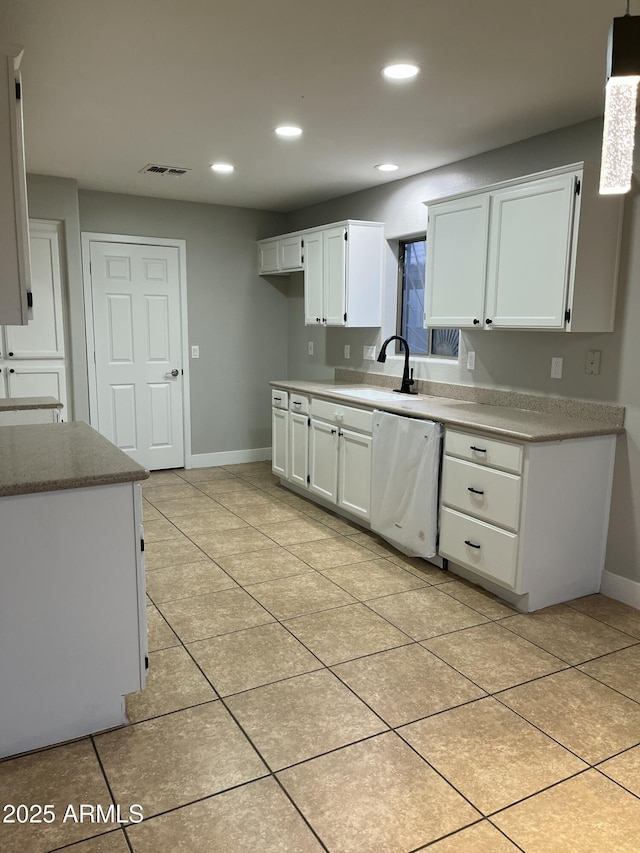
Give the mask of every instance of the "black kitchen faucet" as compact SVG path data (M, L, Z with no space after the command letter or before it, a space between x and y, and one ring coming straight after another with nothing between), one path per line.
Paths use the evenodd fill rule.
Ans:
M393 389L399 393L415 394L419 393L410 387L414 385L413 372L413 368L409 371L409 360L410 354L408 342L405 338L397 335L392 335L383 342L377 361L383 363L386 361L386 349L388 344L393 340L397 340L404 346L404 367L400 389Z

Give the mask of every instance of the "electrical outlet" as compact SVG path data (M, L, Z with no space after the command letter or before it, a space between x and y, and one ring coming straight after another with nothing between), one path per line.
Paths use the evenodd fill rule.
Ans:
M367 360L376 361L376 350L375 346L363 346L363 359Z
M313 341L308 341L308 355L311 356L313 355L314 347Z
M467 369L471 371L475 369L476 357L475 351L467 351Z
M586 365L586 374L599 375L600 371L601 351L597 350L592 350L587 352Z
M552 357L551 364L551 371L550 375L552 379L562 379L563 361L563 357Z
M199 346L194 344L191 348L191 356L194 360L195 359L199 358Z
M346 359L350 359L350 345L345 343L344 348L344 358Z

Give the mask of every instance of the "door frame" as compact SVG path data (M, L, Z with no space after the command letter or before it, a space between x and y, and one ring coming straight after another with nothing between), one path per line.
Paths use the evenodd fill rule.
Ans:
M97 242L143 245L177 248L178 253L180 313L182 344L183 379L182 386L182 410L184 461L184 468L192 468L190 398L188 321L187 296L186 240L164 238L142 237L91 232L81 232L85 327L89 399L89 424L97 430L97 378L95 358L94 320L93 299L90 264L90 243Z

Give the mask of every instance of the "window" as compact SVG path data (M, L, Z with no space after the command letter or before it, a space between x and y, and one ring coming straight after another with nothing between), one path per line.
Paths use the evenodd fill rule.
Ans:
M457 358L459 347L459 329L423 329L425 283L426 240L421 238L400 242L399 261L399 289L398 334L407 340L412 354L428 355L447 358Z

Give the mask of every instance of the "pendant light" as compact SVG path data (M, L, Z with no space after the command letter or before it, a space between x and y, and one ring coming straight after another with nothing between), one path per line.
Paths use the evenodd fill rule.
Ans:
M600 185L600 194L621 194L630 191L633 166L633 154L635 138L637 92L640 81L640 16L630 16L629 11L629 0L627 0L625 16L613 19L609 34L607 61L607 76Z

